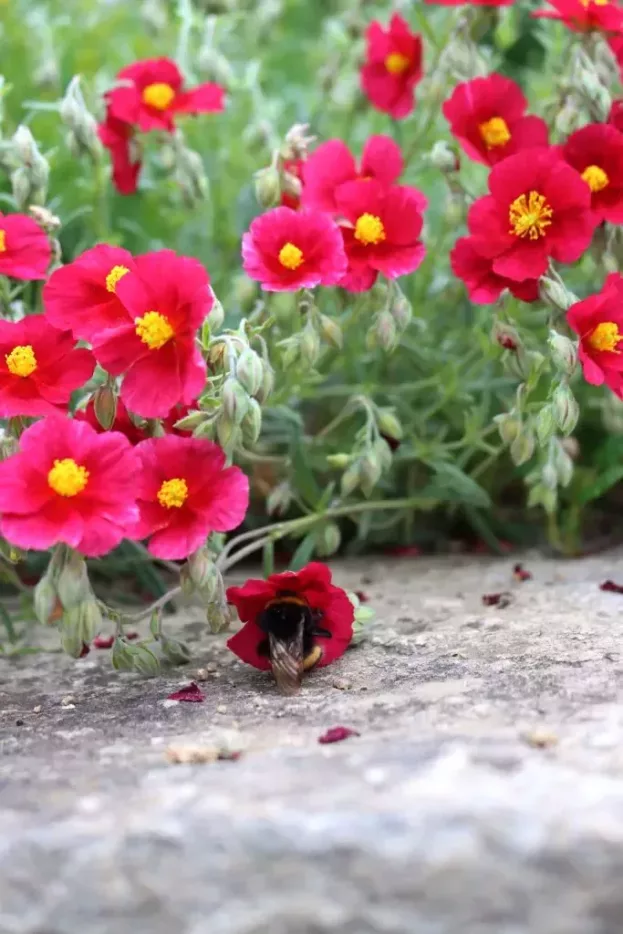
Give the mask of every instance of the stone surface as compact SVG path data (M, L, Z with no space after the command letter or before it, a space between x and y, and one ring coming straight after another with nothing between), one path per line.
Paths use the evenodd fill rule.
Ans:
M54 653L0 662L0 934L479 934L619 934L623 928L623 596L599 591L601 579L623 577L623 554L613 553L572 563L525 558L534 580L514 583L511 560L426 559L336 566L337 581L366 591L378 615L365 644L348 652L341 662L309 677L300 698L280 698L267 677L239 664L225 650L223 640L206 636L193 609L168 622L169 630L193 638L194 664L151 681L112 672L106 650L75 662ZM166 695L191 679L201 667L205 703L168 705ZM170 764L190 750L244 750L239 760ZM338 745L319 746L317 737L336 724L361 733ZM482 594L509 590L513 601L505 608L482 606Z

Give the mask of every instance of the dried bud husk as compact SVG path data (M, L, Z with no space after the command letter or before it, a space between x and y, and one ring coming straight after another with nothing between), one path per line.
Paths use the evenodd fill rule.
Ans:
M248 409L250 401L248 395L243 387L237 379L233 377L229 377L224 383L222 393L222 402L223 412L230 421L235 425L239 425L242 421Z
M97 389L93 397L94 411L98 422L104 430L108 430L112 428L116 417L117 405L117 396L114 388L109 382Z
M320 332L323 338L330 344L337 349L342 349L343 345L343 334L339 325L331 318L324 314L320 314L319 319Z
M293 125L287 133L285 139L285 144L282 150L282 156L286 159L305 159L308 153L309 146L315 141L316 137L312 135L308 135L309 124L302 124L298 123Z
M380 433L396 441L401 441L404 435L403 427L392 409L386 408L378 409L377 424Z
M536 418L535 425L536 433L539 444L543 447L547 444L556 431L556 423L552 407L549 403L541 408Z
M263 209L269 209L278 205L281 199L281 179L279 171L276 167L272 165L257 172L254 177L254 187L257 200L260 205Z
M340 530L337 524L332 521L321 527L316 536L316 551L319 556L324 557L329 557L337 552L341 543L341 535Z
M259 391L261 387L263 378L263 369L262 362L257 353L250 348L245 348L238 360L236 367L236 377L246 392L251 396L255 396Z
M206 617L210 630L213 634L217 634L228 629L231 622L231 618L229 610L225 603L213 603L208 606L206 610Z
M33 597L35 614L38 620L41 624L46 625L50 622L57 604L57 594L56 589L50 575L47 572L39 581L35 587Z
M575 428L579 418L579 406L569 387L566 383L562 382L556 388L552 396L552 407L555 420L562 433L568 436Z
M552 360L556 368L567 375L571 375L574 371L577 365L578 356L577 353L577 344L558 332L551 330L548 342Z
M46 233L53 233L59 230L61 226L61 219L48 209L39 205L30 205L28 210L33 219Z
M86 563L83 557L75 551L70 551L66 557L56 582L56 589L59 598L65 610L78 606L91 598L91 590Z

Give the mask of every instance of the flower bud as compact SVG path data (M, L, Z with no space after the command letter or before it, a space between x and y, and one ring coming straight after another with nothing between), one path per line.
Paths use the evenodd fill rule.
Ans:
M397 327L400 332L404 331L410 322L412 317L412 308L411 304L402 292L397 292L390 306L390 313Z
M331 318L324 314L320 314L319 318L320 330L322 337L330 344L337 349L342 349L343 345L343 334L339 325Z
M563 443L556 445L554 460L554 464L557 474L557 482L563 487L567 487L572 480L574 469L573 459L565 449L564 442L575 439L564 439Z
M258 402L254 399L250 399L248 410L242 422L241 427L245 441L250 444L254 444L260 436L262 424L262 411Z
M97 122L86 106L80 87L80 78L76 75L69 83L64 97L61 102L59 111L61 120L68 128L68 144L70 148L76 155L87 154L94 160L98 159L102 151L102 145L98 136Z
M373 448L374 455L378 460L380 464L382 473L383 472L390 470L393 462L392 451L387 441L383 438L378 438L375 442Z
M377 422L378 430L384 435L394 440L401 441L404 435L402 425L391 408L378 409Z
M61 219L48 209L42 206L36 205L30 205L28 210L33 219L46 233L53 233L59 230L61 226Z
M133 647L128 644L123 638L116 638L113 646L111 659L113 668L118 671L131 671L133 668Z
M93 398L95 415L100 426L105 430L111 429L115 421L117 406L117 399L114 387L109 382L97 389Z
M208 81L214 82L228 89L231 87L234 81L234 71L229 61L217 50L213 47L211 43L205 43L199 50L197 58L197 65L204 79Z
M206 617L210 630L213 634L217 634L228 629L231 622L229 610L225 603L213 603L208 606L206 610Z
M286 514L292 502L293 496L293 491L288 481L283 481L271 490L266 500L266 509L269 516L282 516Z
M35 200L33 197L33 189L29 177L28 171L24 168L19 168L11 173L12 195L18 209L24 210L31 200Z
M196 588L209 592L213 595L216 591L219 582L220 574L209 553L208 548L204 546L195 552L188 557L187 566L190 579Z
M569 387L565 382L561 382L556 388L552 396L552 407L555 420L559 428L565 435L569 435L575 428L579 418L579 406Z
M175 171L174 176L182 191L187 203L192 207L202 201L207 196L208 184L202 157L199 153L178 143L175 148Z
M78 606L91 597L91 590L86 563L83 557L75 551L71 551L65 560L56 582L57 594L65 610Z
M341 539L341 535L340 530L337 524L332 521L321 527L316 536L316 550L319 556L324 557L328 557L336 553L340 547Z
M57 604L57 596L56 589L48 573L46 573L39 581L35 587L33 596L34 604L34 609L37 619L42 625L46 625L50 622Z
M173 665L180 665L187 664L191 658L191 654L190 650L186 644L178 640L167 638L161 638L161 646L162 652L166 659Z
M556 368L567 375L571 375L575 369L577 362L577 344L558 332L551 330L548 342L552 360Z
M300 351L302 360L310 367L313 367L317 361L320 354L320 342L318 334L311 319L308 319L300 339Z
M167 11L162 0L143 0L140 9L140 13L141 19L147 30L156 35L164 31L167 25Z
M243 351L238 360L236 367L236 377L246 392L251 396L255 396L261 387L263 378L263 372L262 361L255 351L248 347Z
M520 336L515 328L497 319L494 322L491 333L491 339L504 349L512 352L516 352L522 344Z
M237 426L223 412L219 417L216 423L216 433L218 441L221 446L225 451L229 451L233 449L237 443L239 438L239 431Z
M555 467L552 463L548 462L544 466L541 472L541 481L543 485L549 489L556 489L558 485L558 475Z
M502 413L495 416L493 420L496 424L502 441L506 444L510 444L515 441L521 431L522 427L521 419L512 412L510 413Z
M385 352L392 352L398 344L398 335L395 320L389 311L384 310L378 314L375 324L372 330L374 342L378 344Z
M160 671L160 664L157 657L150 649L143 645L133 645L131 649L132 666L133 670L146 677L155 677Z
M282 150L282 154L285 159L305 159L310 146L317 138L312 135L308 135L309 124L302 124L298 123L293 125L287 133L285 139L285 144Z
M541 300L548 304L558 311L565 312L579 299L572 293L561 283L544 275L539 281L539 292Z
M180 431L190 431L194 432L208 420L209 418L205 412L194 410L196 411L189 412L187 415L175 422L174 428Z
M343 474L341 480L341 493L344 498L348 496L361 484L361 478L359 466L358 462L351 465Z
M339 469L344 469L350 464L352 459L351 455L344 453L335 453L337 454L327 455L326 462L328 466Z
M538 441L542 448L546 445L556 431L556 424L552 407L550 404L546 404L540 410L536 418L535 428Z
M361 458L359 469L361 487L364 494L368 497L380 479L382 472L382 465L376 451L370 450Z
M234 377L230 377L224 382L222 393L222 406L224 414L237 426L241 423L248 409L250 400L247 394L238 380Z
M557 501L557 490L549 488L542 483L538 483L530 489L527 503L529 507L541 506L545 509L547 513L551 514L556 511Z
M254 187L257 200L260 205L263 209L269 209L279 204L281 197L281 180L279 170L274 166L270 166L257 172L254 177Z
M213 304L209 316L209 325L210 329L213 333L219 331L223 324L225 316L225 312L222 304L213 292Z
M530 460L534 453L535 447L535 440L534 435L530 429L523 426L521 430L511 444L509 450L511 458L518 467Z
M273 369L267 360L262 360L263 373L261 386L259 390L256 394L256 399L260 404L264 404L269 397L274 387L275 378Z
M75 658L81 657L84 644L89 645L102 622L101 613L94 599L90 599L65 610L60 621L62 647L67 654Z
M439 139L434 145L430 153L430 161L433 166L446 174L450 174L458 172L460 168L460 160L457 152L445 141Z

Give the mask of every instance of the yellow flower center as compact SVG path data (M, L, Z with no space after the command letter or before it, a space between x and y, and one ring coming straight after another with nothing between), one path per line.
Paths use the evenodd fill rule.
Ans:
M157 498L161 506L169 509L174 508L181 508L185 502L188 496L188 487L184 478L173 478L163 482L157 494Z
M31 345L18 345L9 354L5 355L5 359L9 372L13 375L21 377L29 377L37 368L37 360L33 349Z
M611 322L601 322L593 331L588 338L589 345L595 350L608 352L621 353L617 348L618 343L623 339L623 335L619 332L617 323Z
M369 213L365 213L356 220L354 236L358 240L364 245L377 244L386 239L385 230L382 221L378 216Z
M117 283L129 272L128 268L122 265L115 265L110 271L106 277L105 283L106 285L106 290L112 293L115 293Z
M51 489L59 495L68 498L76 496L84 490L87 485L89 477L89 472L84 466L78 465L73 458L65 458L61 460L55 460L54 465L48 474L48 483Z
M507 144L511 138L511 133L505 120L501 117L494 117L479 125L479 130L482 138L488 148L493 148Z
M162 111L166 110L171 104L175 97L175 92L169 84L158 82L149 85L145 87L142 93L142 97L143 103L156 109Z
M544 195L534 190L527 196L523 193L511 203L509 211L509 217L511 228L509 232L519 237L528 237L532 240L536 240L545 235L547 227L551 225L553 212Z
M304 256L302 251L297 246L290 242L287 242L281 249L279 253L279 260L282 265L288 269L295 270L304 262Z
M592 0L594 4L596 6L604 6L608 4L610 0ZM591 2L590 0L579 0L583 7L588 8Z
M398 52L392 52L385 59L385 67L388 72L394 75L401 75L410 66L410 58Z
M5 252L7 248L6 245L6 234L5 230L0 230L0 252Z
M610 180L606 172L600 167L596 165L589 165L582 173L582 178L588 185L592 192L599 192L608 186Z
M141 317L135 319L136 329L136 333L142 341L152 350L161 349L174 335L174 331L167 317L155 311L150 311Z

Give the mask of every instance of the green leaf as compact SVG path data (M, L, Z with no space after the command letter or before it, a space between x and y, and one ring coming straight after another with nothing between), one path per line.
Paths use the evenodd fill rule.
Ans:
M453 499L479 508L488 509L492 506L488 493L475 481L454 464L443 461L435 462L430 465L436 472L436 479L432 484L432 488L438 488L441 492L446 491L445 499L449 499L448 493L454 494ZM431 491L427 489L427 494Z
M263 550L263 572L265 579L275 572L274 571L275 562L274 559L274 540L269 538L264 545Z
M309 456L306 452L299 437L293 441L290 454L293 479L293 486L301 496L305 503L315 509L321 500L322 492L314 476L309 464Z
M290 562L290 570L297 571L306 565L310 560L314 552L316 541L316 536L314 531L307 534L300 543L295 552Z
M619 464L611 467L606 470L593 482L581 488L575 498L575 502L580 505L585 505L594 500L599 498L620 481L623 479L623 465Z

